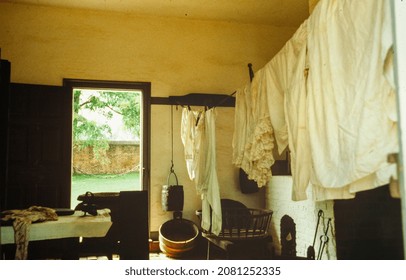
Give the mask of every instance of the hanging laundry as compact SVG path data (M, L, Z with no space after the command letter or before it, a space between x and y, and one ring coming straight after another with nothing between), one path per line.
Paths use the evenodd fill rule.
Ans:
M266 93L263 89L264 73L261 68L255 75L252 81L250 89L249 103L251 104L251 110L247 110L249 122L247 124L247 136L243 161L240 167L248 174L248 179L256 181L259 187L265 186L272 176L271 168L275 161L273 154L273 150L275 146L275 142L274 133L268 108Z
M309 186L310 178L310 165L311 161L310 157L309 148L308 133L306 123L306 89L307 67L307 21L305 21L298 29L289 41L285 45L275 58L284 57L283 61L286 65L285 66L288 77L285 79L284 94L284 110L287 129L289 137L288 137L292 175L293 182L292 191L292 200L296 201L307 199L306 191Z
M395 165L387 163L387 155L398 151L397 123L395 118L396 106L394 89L388 81L385 71L390 71L385 63L392 44L389 1L376 1L362 0L356 1L345 0L341 1L321 1L310 16L308 24L308 39L309 73L307 85L307 123L312 163L311 183L317 200L351 198L356 192L373 188L387 184L390 178L395 172Z
M281 154L289 144L293 181L293 187L292 200L302 200L307 198L306 190L309 185L310 175L310 159L308 139L306 124L306 80L307 72L306 67L307 27L307 20L298 29L292 37L263 69L262 91L266 94L270 118L274 132L279 154Z
M201 182L202 186L197 188L207 191L202 192L202 227L207 230L211 227L211 232L217 235L221 232L222 226L222 212L219 186L217 174L216 154L216 150L215 117L216 119L215 109L211 109L205 112L205 135L204 139L206 148L206 156L204 162L202 156L199 163L204 169L204 173L201 171L202 178ZM211 223L209 223L210 215L211 217Z
M194 144L198 117L202 112L189 110L188 108L182 108L181 131L181 139L184 146L184 153L186 164L187 171L190 179L194 181L195 175L195 164L196 166L195 159L196 155L194 154L199 152L199 150L195 150L195 144Z
M247 175L251 172L253 163L252 164L251 155L252 140L255 126L254 120L255 122L253 103L254 99L251 93L252 85L250 82L236 92L235 119L234 131L232 143L233 149L233 164L240 168L244 170ZM259 81L256 78L255 82Z
M268 112L274 132L274 136L277 144L278 152L281 155L285 150L288 145L288 134L285 116L284 100L288 84L291 82L293 70L294 70L292 60L293 59L287 51L286 46L274 56L274 58L262 68L263 74L263 79L260 89L266 97L266 103L268 107Z
M234 115L234 129L232 142L233 154L232 159L232 163L238 167L242 167L245 155L245 148L248 136L248 128L251 116L251 105L249 101L250 93L250 84L243 87L236 90L235 112Z
M182 141L185 147L185 156L187 161L187 165L190 178L194 181L196 187L197 193L201 195L202 205L202 221L201 225L204 230L209 231L217 235L221 232L222 225L222 221L220 193L217 172L216 157L215 108L205 111L194 111L183 108L181 129Z

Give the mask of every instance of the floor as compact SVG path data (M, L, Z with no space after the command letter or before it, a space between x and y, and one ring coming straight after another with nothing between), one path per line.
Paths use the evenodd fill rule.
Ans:
M165 254L161 252L159 253L150 253L150 260L173 260L173 259L169 257Z
M190 252L185 254L178 258L173 258L169 257L163 252L159 251L159 247L154 249L153 252L149 252L149 260L177 260L181 259L186 260L207 260L207 252L208 254L207 246L208 244L206 239L200 238L196 243L194 249ZM234 250L232 255L228 255L225 251L214 245L210 245L210 260L222 260L234 257L238 259L246 258L253 259L264 259L272 258L272 256L264 257L262 253L263 248L259 248L258 250L254 250L256 246L250 246L248 252L244 250L243 251L238 247L238 251ZM90 257L80 258L83 260L105 260L109 259L105 256L101 257ZM113 260L118 260L120 259L119 255L113 255Z
M204 260L206 259L207 249L207 244L204 240L200 239L196 244L194 250L193 248L192 253L186 254L180 259L195 260ZM149 260L178 260L173 258L169 257L164 253L159 250L159 247L157 247L153 250L154 251L149 253ZM79 259L82 260L108 260L107 256L96 257L98 256L91 256L89 257L83 257ZM114 260L118 260L120 259L119 255L113 255L112 259Z
M150 253L149 256L149 260L174 260L163 253L161 252L159 253ZM106 256L90 256L88 257L83 257L79 259L81 260L108 260L108 257ZM113 260L120 260L119 255L113 255Z

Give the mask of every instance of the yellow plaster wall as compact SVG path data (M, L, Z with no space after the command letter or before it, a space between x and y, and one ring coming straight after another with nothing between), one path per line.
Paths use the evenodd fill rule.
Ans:
M309 13L310 15L320 0L309 0Z
M61 85L63 78L152 82L152 96L165 97L171 95L181 95L193 92L218 93L231 93L249 80L247 64L252 62L255 70L262 68L277 52L297 29L261 25L239 24L228 22L205 21L132 15L121 13L88 11L4 3L0 3L0 47L2 51L2 58L10 61L12 65L11 78L12 82ZM170 119L170 106L152 105L151 176L151 230L158 230L159 225L172 217L172 213L166 213L161 210L160 197L161 186L166 183L171 158ZM232 149L231 145L234 122L234 108L218 108L217 127L217 164L222 197L237 199L245 203L250 207L264 207L264 189L255 194L245 195L239 191L237 173L231 162ZM181 111L174 109L174 155L175 167L180 183L185 187L185 198L184 217L196 221L195 210L200 208L200 199L187 175L179 133Z

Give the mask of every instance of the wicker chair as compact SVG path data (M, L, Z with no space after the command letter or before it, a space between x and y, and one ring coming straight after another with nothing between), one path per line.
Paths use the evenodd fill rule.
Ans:
M272 241L272 237L268 234L268 229L273 212L271 210L247 208L245 205L237 201L226 199L221 199L222 209L222 230L217 236L209 231L202 230L202 235L208 242L207 255L207 259L211 259L211 245L214 245L218 248L222 249L226 254L226 259L266 259L270 257L267 247L268 243ZM199 209L196 213L200 220L202 213Z

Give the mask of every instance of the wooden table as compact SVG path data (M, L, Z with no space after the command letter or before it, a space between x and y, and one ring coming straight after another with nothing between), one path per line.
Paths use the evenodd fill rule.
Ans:
M75 211L74 215L64 216L60 216L57 221L50 221L35 223L31 224L29 236L31 241L58 239L76 237L103 237L106 235L112 224L109 209L98 210L98 215L94 216L88 215L84 216L82 211ZM0 230L1 232L1 244L14 244L14 230L12 225L9 226L2 226Z

